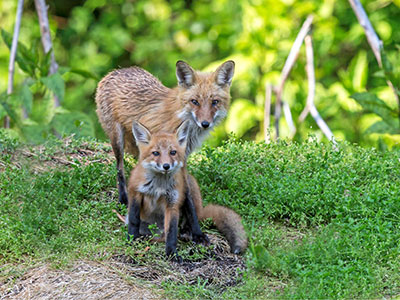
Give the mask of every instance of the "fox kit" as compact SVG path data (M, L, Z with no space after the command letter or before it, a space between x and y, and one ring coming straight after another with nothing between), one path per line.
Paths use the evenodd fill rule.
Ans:
M201 232L198 222L197 215L201 219L212 218L216 226L227 238L232 252L237 254L243 252L247 245L246 234L242 225L240 216L228 208L216 205L209 205L203 208L199 186L193 176L188 175L185 162L186 156L185 151L188 139L190 125L189 121L185 121L179 127L175 133L158 132L153 134L145 127L137 122L133 122L132 131L140 151L138 163L132 172L129 180L128 191L129 198L127 222L128 226L128 235L135 239L143 233L143 224L157 224L159 228L163 228L166 245L166 256L174 255L178 257L176 249L179 219L182 212L188 220L193 239L198 242L208 242L208 238ZM193 213L183 211L187 188L191 190L190 196L194 199L188 202L194 205Z
M179 60L176 64L176 74L178 81L178 86L172 89L165 87L158 79L143 69L135 67L114 70L103 78L98 85L96 95L97 113L101 124L109 138L117 161L119 201L126 204L127 198L123 162L124 149L135 156L138 156L138 149L132 137L132 121L139 121L153 132L164 130L171 132L185 120L189 121L185 155L189 155L196 147L200 146L203 140L211 130L218 123L226 116L230 100L230 88L235 66L233 61L228 61L222 64L214 73L204 73L193 70L188 64Z

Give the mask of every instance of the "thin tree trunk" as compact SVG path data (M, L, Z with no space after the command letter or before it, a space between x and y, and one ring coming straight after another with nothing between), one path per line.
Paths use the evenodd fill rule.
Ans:
M10 52L10 58L8 71L9 71L8 78L8 82L7 95L12 94L14 81L15 63L17 50L20 27L22 16L24 0L18 0L16 19L13 36L12 44ZM10 125L10 118L6 115L4 122L4 127L9 129Z
M35 5L37 12L39 20L41 35L41 39L45 54L52 50L52 43L50 34L50 30L47 12L47 6L45 0L35 0ZM51 54L51 62L49 74L50 75L58 71L58 65L55 60L54 51ZM59 108L60 104L60 100L54 95L54 106Z

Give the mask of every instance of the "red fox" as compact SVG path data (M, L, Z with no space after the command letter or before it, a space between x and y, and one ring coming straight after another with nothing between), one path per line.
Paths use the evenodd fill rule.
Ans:
M121 203L127 204L127 197L123 163L124 149L135 156L138 156L138 149L132 137L132 121L139 121L153 132L158 132L162 130L172 131L184 121L189 119L189 134L187 140L186 156L199 146L214 126L226 116L230 100L230 87L234 73L234 61L226 61L214 73L204 73L194 70L186 63L179 60L176 64L176 74L178 81L178 86L172 89L166 87L155 77L146 71L138 67L132 67L112 71L101 80L97 88L96 95L97 113L101 124L109 138L117 161L119 199Z
M189 220L190 228L194 241L208 243L208 238L201 231L198 225L196 213L201 220L211 217L216 226L226 237L233 253L240 254L247 246L247 237L241 222L240 216L228 208L216 205L209 205L203 208L200 190L195 178L187 173L186 164L186 148L189 136L190 122L186 121L179 126L175 133L158 132L154 134L143 125L134 121L132 127L132 131L139 148L139 159L129 178L128 191L129 200L127 221L128 227L128 237L138 238L143 232L143 224L157 224L159 228L163 228L166 245L166 256L173 256L180 260L176 250L179 219L183 209L187 190L190 189L193 200L188 202L193 203L195 207L194 214L183 212Z

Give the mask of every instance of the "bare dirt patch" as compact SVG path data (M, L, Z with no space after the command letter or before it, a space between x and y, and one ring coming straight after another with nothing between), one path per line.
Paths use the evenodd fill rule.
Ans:
M227 288L239 284L242 280L242 275L245 268L244 260L242 256L234 255L230 253L228 244L220 235L207 234L213 246L205 255L203 258L196 260L185 260L181 263L169 262L165 265L155 261L150 264L147 260L144 265L139 259L137 260L129 256L121 255L116 255L112 257L114 264L126 274L135 278L142 279L160 286L163 281L172 281L179 284L197 285L200 278L206 285L214 288L221 292Z
M78 300L123 299L164 299L158 295L156 286L161 288L163 282L171 281L177 284L197 285L200 278L209 288L221 292L242 282L242 276L245 266L243 257L231 254L227 243L220 235L208 234L213 246L209 249L207 253L197 260L185 260L181 263L166 261L165 258L149 260L142 256L113 255L108 259L102 262L84 261L77 261L72 267L65 270L55 269L48 265L32 268L13 281L11 279L0 282L0 299L4 300L27 299L31 300L70 299Z
M102 263L95 262L77 261L71 269L67 270L55 270L47 265L37 268L32 269L26 273L14 283L11 287L7 284L0 283L0 299L4 300L21 299L33 300L60 299L88 300L101 299L160 299L160 297L153 293L150 288L141 287L133 285L124 280L116 270Z
M26 146L19 148L13 152L11 160L12 164L18 168L20 168L24 165L28 165L33 172L41 173L55 168L76 166L81 165L86 165L90 163L99 162L106 164L114 163L114 157L110 145L105 143L83 142L78 145L74 144L73 137L69 137L59 141L59 145L56 147L46 144L34 146ZM0 160L0 169L5 166Z

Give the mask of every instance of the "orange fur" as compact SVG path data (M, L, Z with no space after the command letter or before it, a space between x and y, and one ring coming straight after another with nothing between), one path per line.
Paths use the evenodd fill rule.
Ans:
M138 156L138 149L132 137L132 125L133 121L139 121L154 133L162 131L172 133L183 121L188 120L190 129L185 156L189 155L195 148L200 146L204 138L209 134L210 130L224 118L227 113L230 100L229 92L234 70L234 61L228 61L222 64L214 73L204 73L194 70L187 64L178 60L177 69L178 86L172 89L166 87L156 78L148 72L138 67L126 68L112 71L100 81L97 88L96 95L97 112L101 125L110 139L117 162L120 202L127 203L123 162L124 149L129 153Z
M164 133L157 133L153 135L143 126L133 125L133 132L139 145L140 153L138 164L131 173L128 186L129 200L129 216L133 215L131 209L140 209L140 220L150 224L155 223L165 231L167 242L172 218L178 220L185 200L185 195L189 189L199 221L210 217L220 232L226 237L231 247L231 251L237 254L243 252L247 246L247 237L241 222L240 216L231 209L217 205L207 205L203 209L200 189L194 177L188 174L185 163L185 150L187 134L186 127L188 120L179 127L177 136L172 134ZM169 165L170 174L166 173L162 168L165 164ZM179 132L184 138L185 144L180 143ZM175 195L175 200L171 202L171 195Z

